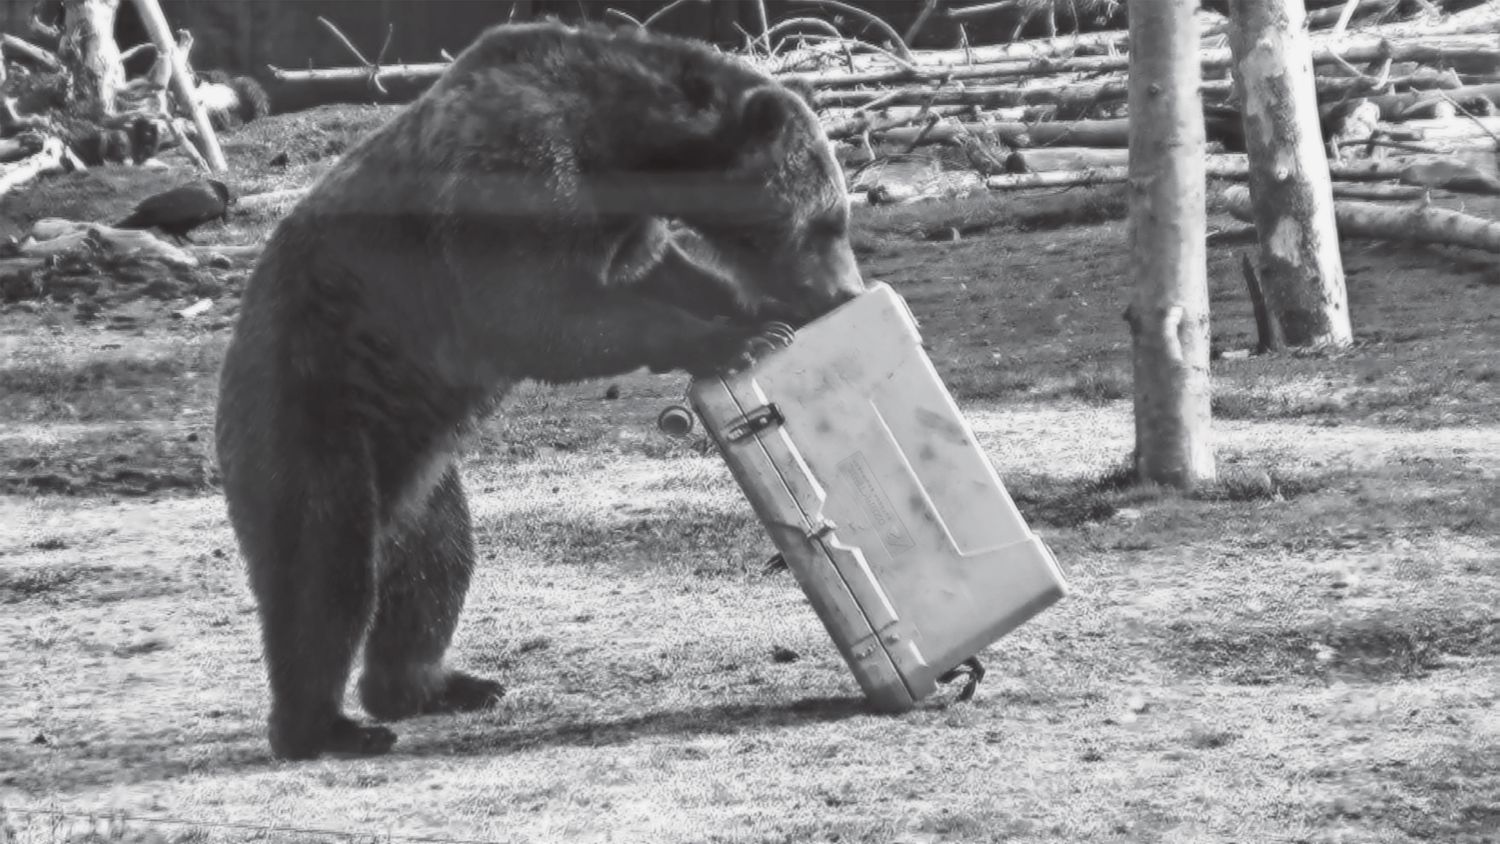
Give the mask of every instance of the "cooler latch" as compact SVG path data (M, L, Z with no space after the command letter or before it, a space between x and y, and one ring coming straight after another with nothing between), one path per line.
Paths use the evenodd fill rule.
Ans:
M742 416L726 425L724 431L724 437L730 444L737 444L764 431L783 424L785 419L778 407L772 402L747 412Z

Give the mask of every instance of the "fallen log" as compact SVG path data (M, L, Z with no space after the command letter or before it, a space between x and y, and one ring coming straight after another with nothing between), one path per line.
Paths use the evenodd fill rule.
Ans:
M1128 164L1128 150L1123 148L1057 147L1042 147L1033 149L1017 150L1006 157L1005 164L1007 172L1016 174L1041 172L1094 170L1099 168L1124 166Z
M1415 165L1439 162L1452 162L1451 158L1444 156L1412 155L1350 162L1330 163L1330 173L1333 180L1348 182L1368 182L1399 181L1406 170Z
M1380 108L1383 119L1395 121L1417 116L1437 104L1453 101L1464 102L1482 98L1493 102L1500 101L1500 82L1472 85L1442 86L1442 90L1415 90L1402 93L1390 94L1368 97L1370 102Z
M447 62L384 65L375 68L353 67L298 70L286 70L273 65L267 65L274 78L280 82L313 85L330 83L343 84L365 82L372 84L385 81L428 82L434 81L449 67Z
M1403 185L1440 189L1456 192L1489 195L1500 195L1500 179L1461 161L1440 159L1411 165L1403 169L1399 178Z
M1123 72L1130 66L1127 54L1060 58L1045 57L1001 62L988 62L954 67L918 65L858 73L836 72L790 74L782 77L822 89L921 82L945 82L970 79L997 80L1022 77ZM1357 63L1379 61L1435 63L1459 59L1486 58L1500 61L1500 44L1493 36L1477 34L1414 36L1397 43L1383 38L1351 34L1342 39L1326 41L1313 47L1312 56L1314 65ZM1205 70L1227 68L1233 64L1232 52L1226 47L1204 49L1199 51L1200 69Z
M1125 131L1127 120L1109 120L1027 124L1007 122L993 123L940 123L923 133L923 128L905 127L889 130L879 135L881 141L896 145L954 143L965 137L982 137L987 133L1009 146L1020 147L1023 154L1045 153L1047 146L1063 143L1073 146L1095 148L1102 157L1108 158L1108 150L1124 149L1119 133ZM1413 155L1359 161L1330 163L1330 174L1337 181L1391 181L1399 179L1409 166L1419 163L1454 161L1449 156ZM1208 155L1209 175L1218 178L1244 178L1247 171L1243 154L1223 153Z
M1455 91L1464 87L1458 75L1450 70L1440 71L1428 68L1419 68L1411 74L1385 79L1363 76L1320 76L1315 78L1315 85L1320 101L1339 100L1390 89L1413 89L1400 94L1364 97L1374 102L1387 100L1388 96L1401 97L1441 97L1439 90ZM1226 101L1235 99L1232 79L1204 81L1199 89L1205 98ZM1383 110L1383 114L1393 114L1397 112Z
M1358 237L1461 246L1500 253L1500 222L1490 220L1421 203L1398 209L1367 202L1340 201L1334 203L1336 223L1341 237ZM1238 219L1251 220L1251 203L1248 188L1234 185L1223 192L1223 199L1227 210Z
M1370 32L1378 32L1381 37L1394 39L1412 36L1475 33L1493 33L1500 30L1500 2L1494 0L1487 1L1471 8L1443 15L1435 19L1429 18L1389 23L1370 28Z
M13 189L47 173L62 172L68 168L68 157L66 145L57 137L48 137L43 140L40 151L18 162L0 168L0 195L4 195Z
M975 109L965 106L949 106L929 109L910 107L900 107L889 111L854 113L831 120L825 119L821 122L830 140L842 140L869 132L876 133L909 125L919 120L935 119L972 113Z
M945 89L915 88L888 92L881 95L885 106L926 104L934 106L967 105L986 108L1011 107L1055 106L1058 117L1075 116L1098 104L1123 100L1127 91L1125 78L1121 77L1099 82L1068 82L1027 87L991 86ZM817 106L858 106L871 99L877 92L850 90L819 91L813 98Z
M1012 190L1036 187L1060 187L1124 182L1128 180L1128 166L1106 165L1083 170L1065 171L1041 171L1029 173L992 176L984 181L991 190ZM1329 164L1335 196L1341 195L1349 188L1338 181L1357 182L1388 181L1399 179L1417 157L1406 159L1391 159L1363 162L1351 165ZM1248 179L1249 169L1247 158L1241 154L1210 154L1205 157L1205 172L1208 177L1236 181ZM1387 193L1394 199L1401 191L1370 191L1367 185L1348 191L1352 195L1369 196ZM1429 163L1446 159L1425 158L1422 162Z
M204 261L211 259L215 256L219 256L232 259L237 257L254 258L264 251L264 243L252 244L190 244L186 247L186 251Z
M35 224L29 237L17 247L20 254L29 257L39 257L83 251L103 252L119 256L136 256L153 258L175 266L194 267L199 265L198 259L186 251L163 241L148 231L119 229L104 225L46 217Z
M211 299L203 298L191 305L173 312L174 318L186 320L195 318L205 313L212 308L213 302Z
M890 121L892 129L932 115L946 117L967 117L972 120L984 119L994 121L1036 122L1052 120L1056 110L1046 106L1005 108L985 110L969 106L893 106L874 109L844 108L830 108L819 114L820 121L827 133L847 132L848 128L859 127L865 123ZM858 132L842 135L847 137Z
M13 97L0 98L0 135L10 137L20 133L31 131L49 131L52 123L43 115L21 115L17 110L17 100Z
M7 56L18 56L23 57L49 71L56 72L63 70L63 66L59 58L53 53L16 36L7 33L0 36L0 44L3 48Z
M1127 144L1128 119L1109 119L1029 123L1014 121L1000 121L989 123L940 123L924 133L922 129L909 127L891 129L878 134L881 140L893 143L913 143L919 141L924 144L951 143L964 136L989 133L1012 147L1024 147L1065 143L1072 146L1124 148Z
M1333 28L1338 31L1343 31L1355 15L1371 16L1387 13L1399 5L1399 0L1351 0L1319 9L1309 9L1304 19L1309 30Z
M1059 187L1074 187L1127 182L1129 176L1128 168L1124 166L1112 166L1085 170L1023 173L992 176L985 179L985 187L996 191Z
M1122 101L1127 93L1124 76L1084 81L1065 76L1060 80L1033 80L1029 85L960 85L938 88L915 86L902 90L831 89L816 91L813 101L818 108L857 107L879 98L882 106L969 106L983 108L1052 107L1056 116L1062 118L1077 116L1098 105ZM1500 98L1500 93L1489 86L1459 86L1457 76L1429 71L1423 71L1395 80L1386 80L1386 84L1403 84L1445 91L1425 91L1369 97L1388 119L1399 118L1407 104L1451 97L1460 101L1485 95ZM1361 77L1318 77L1316 84L1320 100L1343 99L1362 94L1375 88L1380 80ZM1229 100L1233 94L1232 79L1204 81L1199 90L1206 99Z
M1430 141L1448 141L1482 139L1494 140L1500 136L1500 117L1476 117L1412 120L1383 128L1396 129L1411 133L1415 139Z
M1381 50L1381 43L1394 50L1416 43L1414 56L1431 55L1431 48L1451 58L1468 49L1478 48L1484 56L1498 47L1493 38L1500 16L1493 0L1483 6L1446 16L1442 19L1392 23L1366 27L1357 33L1313 33L1310 39L1317 63L1338 62L1328 56L1331 49L1354 49L1358 55ZM1128 34L1123 29L1077 35L1019 41L1001 45L943 50L916 51L908 65L919 73L957 69L986 64L1007 64L1020 68L1024 62L1045 59L1071 60L1088 55L1109 59L1128 50ZM821 75L828 72L805 70L808 61L842 64L846 69L830 76L908 72L887 56L876 52L845 56L840 46L826 44L804 49L804 55L787 54L771 72L781 75ZM1220 67L1219 47L1203 51ZM1199 14L1218 22L1225 19L1211 12ZM1463 42L1464 36L1474 36L1476 40ZM1461 40L1448 42L1442 40L1455 37ZM1346 54L1346 61L1357 61Z
M964 66L972 64L1089 54L1105 54L1128 49L1129 32L1123 30L1104 31L1015 41L1006 44L939 50L914 51L911 63L918 66ZM784 54L779 59L778 73L794 73L811 61L835 62L852 65L855 72L888 68L893 64L889 58L876 52L845 57L838 46L820 45ZM1212 11L1198 11L1201 32L1223 23L1224 17Z
M0 163L11 163L42 151L43 140L40 136L33 134L26 134L11 138L0 140Z
M1417 200L1427 195L1428 191L1421 187L1403 184L1399 185L1376 183L1333 183L1332 192L1335 197L1379 201L1406 201Z
M240 211L251 210L256 210L277 205L294 203L307 194L310 188L293 188L248 195L236 199L236 206Z

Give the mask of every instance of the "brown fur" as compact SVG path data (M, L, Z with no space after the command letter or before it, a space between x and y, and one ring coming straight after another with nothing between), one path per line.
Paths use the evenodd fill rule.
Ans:
M444 668L443 658L460 613L474 561L468 512L454 457L465 431L519 379L565 382L637 369L712 371L742 352L764 318L815 318L863 289L845 231L848 213L844 184L825 138L807 105L762 75L701 45L646 33L538 25L500 26L482 35L418 101L351 151L276 229L249 283L222 374L217 440L229 510L259 603L272 698L270 744L281 758L387 751L396 735L384 727L361 725L342 713L342 692L358 645L366 644L360 695L366 711L381 719L490 707L502 692L497 683Z

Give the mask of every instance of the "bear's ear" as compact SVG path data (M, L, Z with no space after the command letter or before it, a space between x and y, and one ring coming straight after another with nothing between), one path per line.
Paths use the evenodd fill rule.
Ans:
M739 126L744 140L765 142L780 137L785 128L794 121L797 115L795 96L780 86L762 85L749 91L741 98L739 110Z

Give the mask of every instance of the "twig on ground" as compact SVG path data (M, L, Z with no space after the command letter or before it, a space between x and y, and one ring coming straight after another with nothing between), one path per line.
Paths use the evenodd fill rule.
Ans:
M816 42L829 42L841 45L844 49L850 72L853 73L853 64L851 48L858 47L866 51L881 55L896 65L904 73L918 74L916 67L899 56L875 44L846 36L841 34L836 34L832 36L811 35L802 36L805 40Z
M688 2L706 2L706 0L674 0L647 17L642 22L643 28L648 28L669 13Z
M640 28L645 28L644 23L625 12L611 7L607 9L604 14L608 18L616 18Z
M937 10L941 0L925 0L924 6L912 24L903 35L904 42L909 44L917 38Z
M857 18L883 32L891 41L897 54L908 63L914 62L915 58L910 49L897 31L882 19L867 11L839 0L806 0L809 2L838 10Z
M316 19L339 41L343 44L359 64L368 74L367 79L370 86L383 95L388 93L380 80L378 63L371 63L335 25L325 17L320 16ZM386 43L388 46L390 39L390 31L388 31ZM382 59L384 48L382 48Z
M0 43L12 54L23 57L51 71L62 71L63 65L56 55L52 52L11 34L0 35Z
M843 35L830 23L819 18L805 17L795 17L780 21L769 28L766 34L767 41L785 31L798 27L807 27L824 30L824 34L834 39L843 39Z

